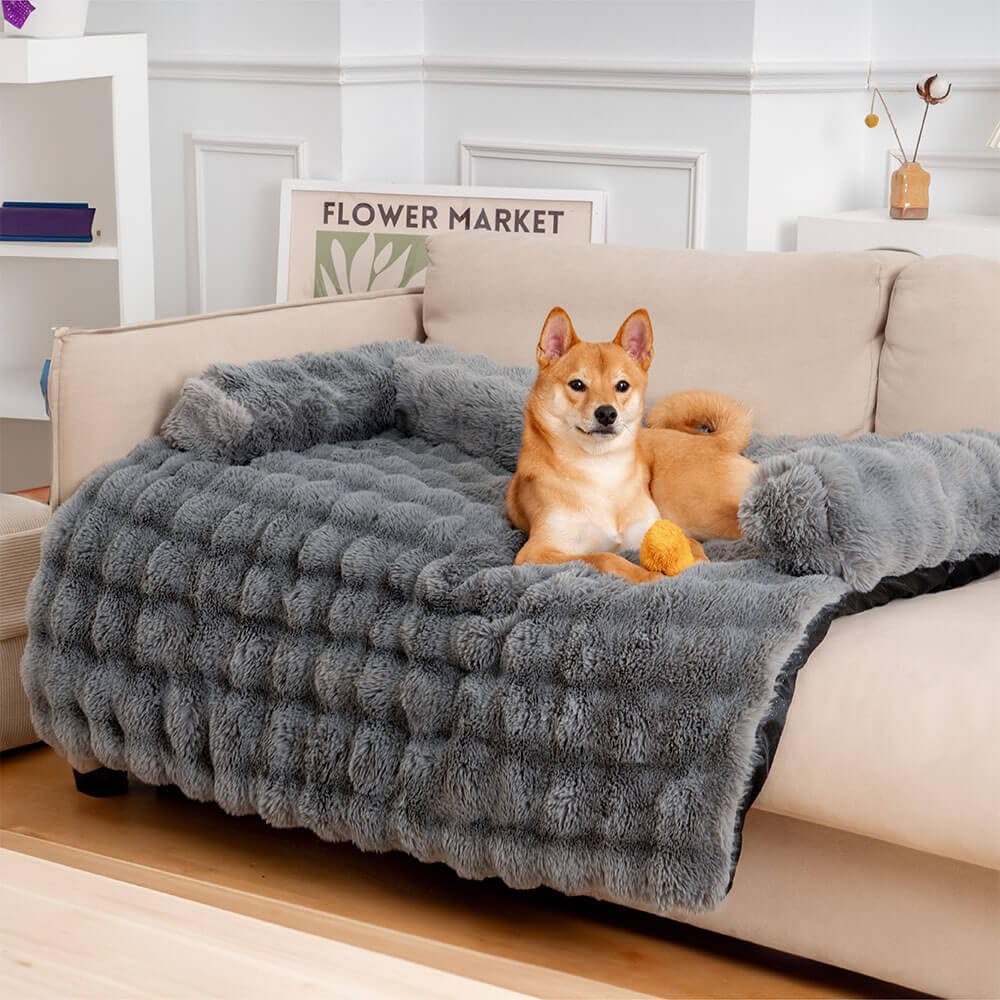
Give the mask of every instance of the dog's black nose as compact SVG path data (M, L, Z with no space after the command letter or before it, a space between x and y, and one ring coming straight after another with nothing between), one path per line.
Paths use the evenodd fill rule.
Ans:
M613 425L617 418L617 411L612 405L601 405L595 409L594 416L598 423L605 427Z

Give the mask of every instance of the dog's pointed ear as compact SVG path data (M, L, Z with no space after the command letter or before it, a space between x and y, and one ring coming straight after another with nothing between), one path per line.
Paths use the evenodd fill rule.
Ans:
M614 342L624 349L644 370L648 370L653 359L653 332L649 315L646 309L638 309L629 315L623 323L616 336Z
M567 312L562 307L554 307L548 315L542 329L537 347L536 355L539 367L544 368L550 363L560 358L579 342L571 320Z

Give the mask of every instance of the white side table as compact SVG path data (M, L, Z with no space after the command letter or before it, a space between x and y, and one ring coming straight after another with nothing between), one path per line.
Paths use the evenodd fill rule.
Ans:
M908 250L924 256L948 254L969 254L1000 259L1000 215L932 214L926 221L889 219L887 210L866 209L818 216L805 216L798 219L798 251L890 249Z

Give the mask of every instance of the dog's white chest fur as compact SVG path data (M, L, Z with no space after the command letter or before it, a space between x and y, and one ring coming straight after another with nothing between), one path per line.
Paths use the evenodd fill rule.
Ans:
M581 478L573 484L573 505L554 508L546 519L546 533L552 542L568 551L584 554L638 549L647 529L659 517L659 513L638 470L633 451L589 456L581 458L575 470Z

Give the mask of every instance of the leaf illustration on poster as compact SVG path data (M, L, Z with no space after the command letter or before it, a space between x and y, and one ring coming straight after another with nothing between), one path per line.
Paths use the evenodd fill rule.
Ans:
M379 290L423 286L427 264L426 238L421 236L408 236L395 234L371 234L318 231L316 235L316 259L315 296L319 297Z

